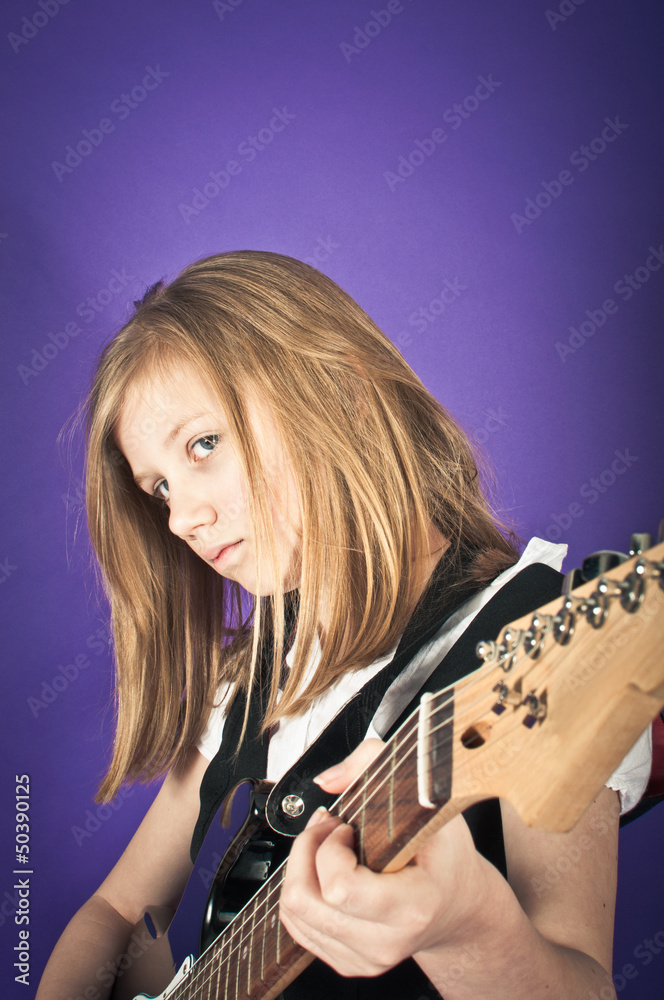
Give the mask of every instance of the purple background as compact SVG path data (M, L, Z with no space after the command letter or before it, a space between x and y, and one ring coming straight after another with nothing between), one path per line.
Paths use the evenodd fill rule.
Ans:
M270 249L312 261L348 290L401 347L408 361L491 456L500 486L498 499L524 538L534 533L570 543L569 567L597 548L626 548L631 530L655 530L663 510L660 412L664 270L649 253L653 246L663 259L661 8L657 0L588 0L582 4L533 2L393 0L390 23L363 28L386 4L344 0L314 4L310 0L108 3L7 0L2 8L3 190L0 237L5 302L1 374L5 416L1 600L4 617L0 973L10 996L30 996L62 925L107 872L138 822L153 791L135 788L91 824L92 799L110 745L110 662L104 642L105 606L96 595L85 530L79 525L81 458L58 451L57 435L85 393L94 358L148 284L203 255L229 249ZM632 963L637 978L616 980L622 998L661 997L664 954L652 954L648 964L633 951L664 928L663 808L623 831L615 972ZM12 897L14 773L32 777L31 989L14 984ZM628 451L629 467L592 500L589 481L611 467L616 451ZM607 118L616 123L613 141L586 161L576 151L602 134ZM222 190L210 177L233 159L241 167ZM512 218L540 195L527 223ZM491 84L479 101L473 96L481 76ZM610 297L618 308L604 319L598 311ZM618 281L637 273L630 298ZM568 185L543 189L567 169ZM455 118L454 104L468 98L462 117ZM260 136L252 158L248 137Z

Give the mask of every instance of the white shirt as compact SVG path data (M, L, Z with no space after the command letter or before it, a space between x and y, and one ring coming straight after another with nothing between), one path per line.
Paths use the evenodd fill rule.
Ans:
M500 588L526 566L539 561L559 571L568 546L533 538L528 544L519 561L501 574L483 590L463 604L416 654L387 690L365 735L382 738L469 624ZM302 716L284 719L270 740L268 754L267 779L276 782L299 758L349 699L392 659L397 647L397 642L392 649L368 666L346 674L311 704ZM650 775L652 755L652 734L650 725L606 783L620 795L622 813L637 804L645 789ZM215 756L221 743L225 718L224 697L230 688L226 683L218 691L218 702L212 711L197 747L209 761ZM314 675L321 658L321 646L315 645L305 673L304 684ZM287 664L292 665L294 652L292 647L286 657Z

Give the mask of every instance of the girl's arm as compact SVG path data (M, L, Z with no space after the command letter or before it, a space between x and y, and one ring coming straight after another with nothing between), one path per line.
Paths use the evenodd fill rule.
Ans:
M35 1000L65 1000L69 997L84 997L88 1000L102 1000L110 995L113 979L112 970L131 943L130 938L133 928L148 906L175 908L191 871L189 848L199 809L199 789L208 761L194 748L180 769L169 774L141 824L119 860L97 891L74 916L63 932L47 964Z
M549 834L526 827L508 804L502 806L509 881L476 852L464 817L456 817L429 840L411 865L396 873L375 874L357 864L351 829L319 813L292 847L282 898L282 918L293 938L344 975L378 975L411 954L446 1000L544 998L551 1000L614 996L609 974L611 955L616 879L618 795L605 788L572 831L566 834ZM326 772L324 789L338 794L367 763L375 748L363 744L341 768Z

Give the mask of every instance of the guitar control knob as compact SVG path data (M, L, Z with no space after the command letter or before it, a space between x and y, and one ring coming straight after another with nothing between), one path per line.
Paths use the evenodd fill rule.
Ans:
M305 806L304 801L298 795L290 794L282 798L281 807L285 814L292 818L297 818L304 812Z

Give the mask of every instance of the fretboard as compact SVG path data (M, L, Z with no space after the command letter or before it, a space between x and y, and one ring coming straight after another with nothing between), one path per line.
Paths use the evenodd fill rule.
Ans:
M171 994L178 1000L246 1000L272 1000L314 959L290 937L279 919L279 899L286 868L286 861L254 896L197 962L189 974ZM377 872L402 867L414 853L425 829L434 817L435 811L421 805L418 799L418 722L420 713L417 709L381 751L368 770L342 794L330 810L355 830L357 855L359 862ZM445 724L452 716L453 691L447 690L428 703L428 714L435 715L438 728L432 739L435 745L429 749L440 759L448 755L451 727Z

